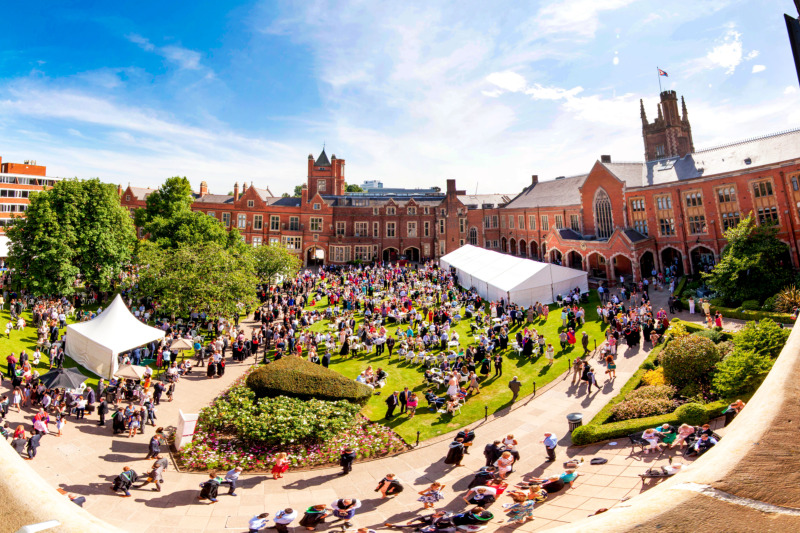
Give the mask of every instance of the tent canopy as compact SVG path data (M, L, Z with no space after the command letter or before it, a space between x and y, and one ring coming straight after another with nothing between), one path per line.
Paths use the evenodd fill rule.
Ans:
M117 371L119 354L152 341L162 339L165 335L164 331L149 326L141 322L132 315L119 294L108 307L92 321L68 325L64 352L78 363L99 376L110 379Z
M554 302L559 294L563 295L577 287L584 293L588 291L588 274L583 271L517 257L469 245L464 246L440 258L440 267L445 268L453 268L461 285L467 288L474 287L482 298L493 301L503 298L508 302L529 306L537 302L548 304Z

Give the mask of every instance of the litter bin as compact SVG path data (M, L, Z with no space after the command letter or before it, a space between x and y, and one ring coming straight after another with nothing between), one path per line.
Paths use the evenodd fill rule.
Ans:
M567 419L569 423L569 432L571 432L576 428L582 425L582 420L583 416L582 413L571 413L567 415Z

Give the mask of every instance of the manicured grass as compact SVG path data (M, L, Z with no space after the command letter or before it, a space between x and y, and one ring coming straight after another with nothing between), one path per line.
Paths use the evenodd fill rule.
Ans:
M391 427L408 442L413 444L420 432L420 441L446 433L476 421L484 417L485 407L492 413L510 405L512 394L508 387L509 381L516 375L522 384L519 400L532 393L534 380L538 388L545 385L567 370L569 360L583 353L580 343L581 331L587 331L590 338L590 348L604 340L603 331L606 326L599 320L595 320L598 301L596 293L592 293L589 302L583 306L587 317L587 323L577 331L578 343L561 353L558 338L561 327L560 310L555 306L551 306L551 312L546 323L541 319L530 324L556 348L555 363L552 367L546 365L546 359L542 354L533 360L520 356L511 347L503 353L504 359L502 377L495 377L493 367L488 377L481 379L481 393L471 395L459 413L454 416L432 412L428 407L423 394L427 387L424 383L424 364L401 362L395 354L390 361L387 350L380 358L373 351L369 356L362 354L345 358L335 352L329 367L353 379L369 365L375 370L381 366L389 375L385 387L367 403L363 412L369 418ZM385 398L394 390L401 391L406 386L418 394L419 403L416 416L398 415L396 410L394 419L384 420L386 412ZM469 333L469 321L463 320L456 326L463 348L474 343L474 338ZM327 329L329 322L324 320L313 325L311 330L320 331ZM513 327L509 335L509 347L520 327ZM328 300L324 299L314 308L324 309ZM389 331L393 336L396 332L397 326L390 326ZM441 386L436 392L442 397L445 389ZM363 322L363 316L358 316L356 322Z

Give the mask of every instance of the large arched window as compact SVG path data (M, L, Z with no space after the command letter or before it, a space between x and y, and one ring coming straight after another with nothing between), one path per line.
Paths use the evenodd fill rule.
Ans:
M478 242L478 235L477 230L475 227L471 227L469 231L469 243L470 245L477 246Z
M598 239L608 239L613 232L614 227L610 200L605 190L599 189L595 197L594 209L595 213L596 233Z

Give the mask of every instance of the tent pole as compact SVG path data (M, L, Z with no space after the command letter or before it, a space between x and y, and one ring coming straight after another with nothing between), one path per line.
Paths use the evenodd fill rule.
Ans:
M554 304L556 301L554 293L553 281L552 270L552 266L548 266L548 270L550 275L551 283L551 298Z

